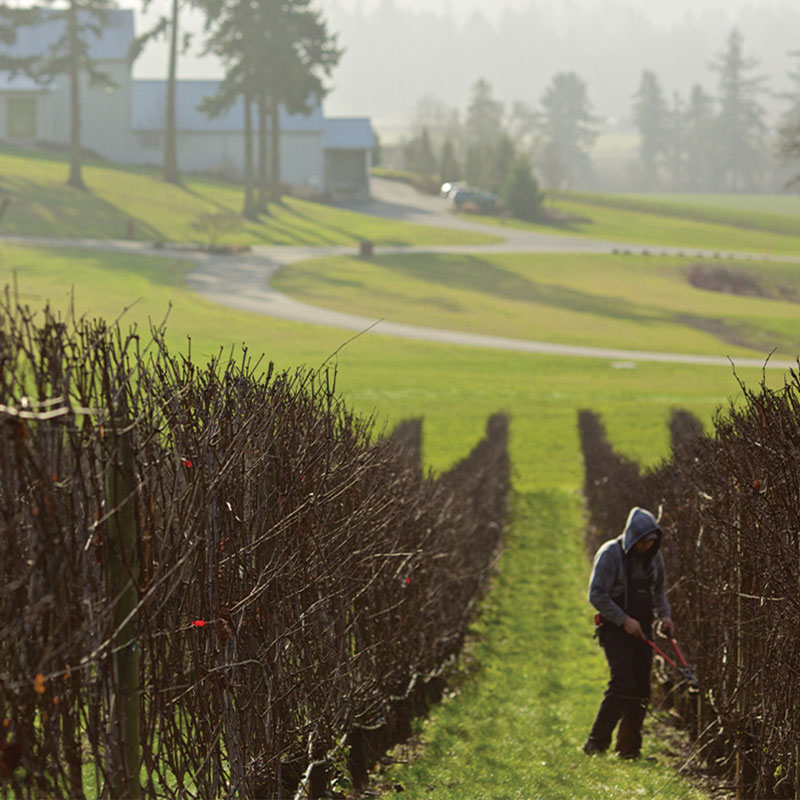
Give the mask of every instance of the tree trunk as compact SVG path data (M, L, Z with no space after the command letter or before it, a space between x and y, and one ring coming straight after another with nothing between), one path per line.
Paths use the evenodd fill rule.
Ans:
M268 143L267 120L268 112L266 96L263 91L258 94L257 108L258 112L258 211L262 213L268 213L269 192L268 179Z
M77 9L74 3L70 3L67 12L67 22L69 45L69 60L70 106L71 111L70 124L70 166L67 184L73 187L85 190L86 186L82 178L81 145L80 69L78 32Z
M270 186L271 201L277 203L281 201L282 194L281 187L280 158L280 135L279 104L273 100L269 105L270 119L271 155Z
M172 0L172 10L167 88L165 124L164 129L165 138L164 145L163 180L180 186L181 182L178 165L176 135L176 87L179 5L179 0Z
M244 94L244 134L245 138L244 147L244 175L245 201L242 215L249 219L257 219L257 210L254 203L253 158L253 135L252 112L252 97L248 94Z

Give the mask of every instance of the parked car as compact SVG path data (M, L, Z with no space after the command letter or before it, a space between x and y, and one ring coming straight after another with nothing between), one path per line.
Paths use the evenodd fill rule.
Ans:
M442 197L448 197L456 190L462 185L456 182L446 182L441 185L440 193Z
M460 187L451 194L452 201L456 210L489 213L495 211L497 207L497 198L492 194L484 190L466 187Z

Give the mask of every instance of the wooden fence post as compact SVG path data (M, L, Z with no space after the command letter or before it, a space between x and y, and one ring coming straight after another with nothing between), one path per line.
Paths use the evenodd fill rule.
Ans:
M737 729L735 737L736 800L748 800L745 793L746 771L745 750L747 743L745 734L741 729L746 707L744 695L744 647L743 610L742 595L743 589L742 566L744 554L742 544L742 519L740 502L737 496L734 505L735 512L734 519L736 543L735 556L736 618L735 624L736 638L736 682L735 686L736 696Z
M129 424L126 416L110 421L109 446L110 458L106 471L106 496L108 519L108 593L110 601L114 603L112 618L116 635L112 642L112 660L115 682L115 706L112 721L119 739L123 766L121 771L114 770L111 789L114 798L125 798L139 800L141 793L140 706L138 626L137 613L139 572L137 530L135 503L135 472L130 430L124 430Z

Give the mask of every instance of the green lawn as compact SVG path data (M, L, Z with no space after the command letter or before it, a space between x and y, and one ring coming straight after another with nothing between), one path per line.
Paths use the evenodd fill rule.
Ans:
M221 243L258 244L353 244L364 239L387 245L433 245L490 243L496 237L456 230L430 228L404 222L372 218L338 208L287 197L284 205L270 205L270 214L253 223L238 216L242 206L242 188L209 179L187 176L184 189L164 183L155 170L122 168L105 163L87 162L83 174L90 191L83 192L66 186L67 166L63 156L0 147L0 198L8 197L12 203L1 224L5 234L85 238L116 239L127 237L130 222L136 239L207 243L211 235L209 217L218 216L235 227L218 235ZM799 198L792 196L648 195L598 195L574 193L548 201L557 208L592 220L563 227L544 226L494 218L476 218L499 227L518 227L550 233L557 232L650 246L680 246L713 251L800 255Z
M633 455L651 462L663 454L666 441L664 425L672 406L685 405L708 417L718 403L737 388L728 367L698 369L679 365L641 364L634 369L619 369L602 360L530 356L492 350L399 340L372 334L357 338L339 353L340 387L361 411L378 410L380 416L392 422L421 412L427 419L426 451L433 466L444 468L468 449L481 434L486 417L496 410L508 410L515 415L515 430L524 425L514 457L518 489L557 486L575 488L580 484L581 470L573 413L587 404L609 413L609 422L621 446L633 448ZM193 356L202 358L243 342L287 368L303 363L315 368L351 336L351 332L270 319L225 308L198 297L180 285L188 263L179 260L6 246L0 245L0 285L17 281L21 299L35 308L48 301L62 310L70 306L74 286L76 312L113 318L130 305L123 320L147 325L148 319L161 320L168 311L169 341L182 350L191 338ZM761 373L757 370L742 370L755 381ZM541 420L532 428L524 420ZM636 426L648 432L642 437Z
M564 198L592 205L603 206L623 210L643 211L686 219L700 220L713 223L794 236L800 234L800 196L793 194L764 195L758 194L694 194L690 193L600 194L569 192Z
M273 282L280 290L311 303L368 316L434 327L578 345L738 356L764 356L774 350L793 359L800 350L800 304L704 291L693 287L687 280L687 269L698 260L678 257L562 254L494 254L490 255L397 255L371 259L343 258L314 259L283 269ZM800 264L730 261L730 269L747 271L759 281L800 286Z
M645 364L621 370L606 361L529 355L395 339L369 334L352 340L336 357L339 389L356 411L372 412L388 426L410 416L425 415L424 460L440 471L465 454L483 433L487 415L502 409L512 414L511 449L515 494L515 517L497 584L476 626L479 672L464 684L461 696L442 705L420 729L425 746L414 765L393 775L410 797L467 798L606 798L620 800L637 797L693 798L682 779L674 776L655 736L648 737L647 752L658 756L659 764L624 764L612 759L589 759L576 751L596 711L604 679L603 658L590 639L592 614L583 594L589 566L582 542L581 462L576 425L576 411L587 406L603 414L613 443L624 453L651 465L668 453L667 417L675 406L691 409L708 423L715 408L740 391L729 368ZM123 322L161 320L171 302L167 336L172 346L184 351L190 338L193 357L200 359L246 341L251 353L263 351L281 367L318 366L352 335L348 332L263 318L215 306L181 287L185 264L175 260L152 262L144 258L11 247L0 245L0 284L17 280L21 298L36 308L49 298L58 308L68 308L73 286L75 311L112 318L128 305ZM760 380L760 370L739 370L750 384ZM775 370L767 378L778 385L784 377ZM661 349L675 349L668 338Z
M83 171L88 193L66 186L67 166L63 158L0 148L0 199L7 196L12 202L0 229L6 234L74 238L125 239L131 222L135 239L210 243L210 217L225 218L234 227L220 234L218 243L261 244L352 244L364 239L387 245L481 244L497 240L493 236L426 227L400 221L389 221L290 197L281 205L270 205L270 214L253 223L239 216L243 201L243 189L223 182L186 176L185 189L162 182L154 170L123 168L101 163L87 163Z
M547 205L558 211L586 220L558 226L522 222L518 220L487 217L475 217L483 223L526 230L583 236L633 245L645 245L657 252L659 247L684 247L688 256L699 249L722 253L749 253L759 257L774 255L800 255L800 215L787 213L748 213L721 204L715 207L711 200L693 205L680 205L678 201L663 200L660 194L651 198L633 199L615 195L569 194L547 199Z

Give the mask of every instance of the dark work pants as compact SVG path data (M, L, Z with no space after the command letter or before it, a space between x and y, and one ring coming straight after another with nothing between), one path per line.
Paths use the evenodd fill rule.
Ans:
M603 645L610 672L610 681L588 739L603 751L609 747L614 729L619 721L616 748L622 755L635 756L639 754L642 742L642 726L650 693L650 675L652 660L652 650L648 645L626 633L622 628L607 622L603 625ZM642 625L645 635L650 638L650 625Z

